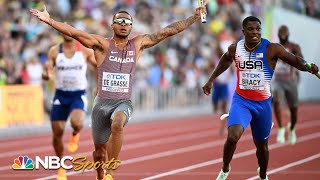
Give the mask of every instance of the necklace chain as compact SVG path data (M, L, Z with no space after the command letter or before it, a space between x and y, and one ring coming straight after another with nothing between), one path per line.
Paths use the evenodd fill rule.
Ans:
M117 45L121 44L125 44L129 42L127 40L126 42L120 43L114 43Z
M118 45L123 44L127 44L128 43L128 39L126 42L118 43L113 39L114 42L116 47L118 47Z
M260 45L261 41L260 39L259 43L252 48L250 48L245 44L247 43L244 43L245 47L250 51L254 50L256 47Z

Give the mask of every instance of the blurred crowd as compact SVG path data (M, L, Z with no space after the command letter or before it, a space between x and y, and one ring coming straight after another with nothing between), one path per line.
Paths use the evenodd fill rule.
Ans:
M133 16L133 29L131 37L144 33L152 33L176 21L184 19L192 15L198 5L196 0L78 0L49 0L45 1L37 0L0 0L0 85L11 84L25 84L42 85L41 75L42 71L42 65L47 59L47 52L50 46L62 41L61 37L54 29L32 17L29 12L30 8L42 9L44 1L51 17L59 21L65 21L79 29L107 37L112 37L112 32L110 25L113 15L120 10L126 10ZM166 40L155 47L145 51L138 62L135 86L142 88L151 86L165 88L171 86L183 86L191 88L202 85L212 70L212 63L216 61L232 42L241 38L241 23L243 18L248 15L262 16L264 3L259 0L209 0L208 8L207 24L197 23L181 33ZM316 0L288 0L284 6L296 11L307 12L309 16L319 17L318 7L309 5ZM304 9L296 4L305 4Z
M318 0L271 0L271 2L273 5L285 7L287 9L289 9L295 11L295 12L303 14L313 18L320 19L320 1Z

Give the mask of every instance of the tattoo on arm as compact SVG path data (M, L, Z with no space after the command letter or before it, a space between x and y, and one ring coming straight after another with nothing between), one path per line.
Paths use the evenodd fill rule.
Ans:
M170 25L163 29L164 31L164 33L168 34L170 36L178 33L182 31L188 27L196 21L196 18L193 16L190 17L184 20L176 22Z
M145 48L150 47L158 43L166 38L174 35L179 33L187 28L194 23L197 19L195 16L192 16L184 20L176 22L164 28L159 31L152 34L145 35L144 39L145 38L147 39L151 42L147 44L146 45L144 41L141 42L141 46L139 47Z

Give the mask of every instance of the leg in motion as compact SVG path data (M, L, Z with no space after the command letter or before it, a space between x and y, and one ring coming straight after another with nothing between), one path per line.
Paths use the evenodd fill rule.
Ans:
M230 163L232 159L234 153L236 149L237 143L239 140L244 131L243 127L240 125L233 125L228 128L228 136L224 146L223 157L223 165L221 170L216 179L217 180L225 180L229 174L230 170Z
M267 174L266 174L268 166L269 157L268 142L268 141L263 142L259 142L255 140L254 141L255 145L257 149L256 152L256 156L258 160L259 168L259 175L261 179L265 179L267 178Z
M74 109L71 113L70 115L71 125L73 129L72 135L68 145L68 151L71 153L75 152L78 148L78 144L80 136L80 132L83 127L84 117L85 119L85 113L83 110L79 109Z
M285 141L285 128L283 127L282 120L281 109L279 91L274 91L273 94L273 106L274 112L279 128L277 134L277 142L280 143L284 143Z
M267 171L269 159L268 140L270 136L270 132L272 127L272 111L271 98L270 98L266 100L258 103L262 106L257 106L257 116L250 122L253 137L255 146L256 146L256 156L258 161L259 169L259 174L260 178L266 180L267 178Z
M94 162L106 162L107 158L106 159L107 152L107 148L106 144L95 144L95 151L93 153ZM97 179L99 180L103 180L105 175L104 170L101 165L100 167L96 169L97 173Z
M113 159L115 160L119 160L117 159L120 153L123 141L123 129L126 122L127 116L122 112L116 112L112 118L113 120L111 126L111 135L108 141L107 145L107 149L108 159L109 161ZM108 174L112 175L112 169L108 169Z
M296 133L295 131L295 127L297 120L297 107L294 107L290 108L291 119L290 123L288 127L288 139L289 143L293 145L294 144L296 143L297 139Z
M288 127L288 140L291 145L295 144L297 140L296 132L295 131L295 127L297 122L298 106L298 92L296 83L289 83L288 86L289 86L286 92L286 97L287 101L290 111L290 123Z
M228 172L229 170L229 165L232 159L234 153L236 149L237 143L239 140L244 131L243 127L240 125L233 125L228 128L228 136L226 141L224 145L223 158L223 166L222 168L223 172Z
M249 124L252 118L252 115L247 105L246 106L247 103L243 98L236 94L235 94L233 98L232 104L230 110L229 115L227 119L228 128L228 132L227 139L224 145L223 156L223 165L221 170L217 178L215 179L220 180L225 180L227 177L230 171L230 163L237 146L237 143L241 137L244 131Z
M62 158L63 154L63 148L64 150L63 143L62 139L65 126L65 124L66 124L64 120L60 120L58 121L52 121L51 124L53 135L53 142L52 140L53 145L56 155L60 158ZM66 180L66 174L64 169L60 168L59 170L58 168L58 173L57 180Z

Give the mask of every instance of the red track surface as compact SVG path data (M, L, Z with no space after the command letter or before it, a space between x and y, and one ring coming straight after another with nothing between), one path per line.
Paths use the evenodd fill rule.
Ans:
M125 140L121 154L119 158L122 162L114 176L116 180L160 179L167 180L198 180L215 179L221 167L223 146L225 138L218 135L219 123L218 116L202 116L145 123L133 124L129 124L125 129ZM275 141L277 125L272 129L269 144L270 151L269 174L269 179L276 180L290 179L291 180L315 180L320 179L320 120L319 116L320 104L303 104L299 111L299 118L296 131L298 136L298 141L296 145L278 144ZM15 138L1 139L0 160L0 180L15 179L23 180L36 179L55 179L56 171L52 170L13 170L11 167L14 159L21 155L28 155L32 160L36 156L45 157L43 156L55 155L51 146L51 134L44 134L33 136ZM256 175L257 163L255 155L255 150L249 127L246 131L238 144L237 149L231 164L232 169L228 179L234 180L257 179ZM86 155L91 161L93 148L90 129L82 131L79 151L75 154L66 154L74 157L78 155ZM75 179L80 180L95 179L95 171L87 171L83 174L71 170L67 172L69 180ZM66 132L64 139L66 143L70 136L70 132ZM286 117L285 122L289 119Z

